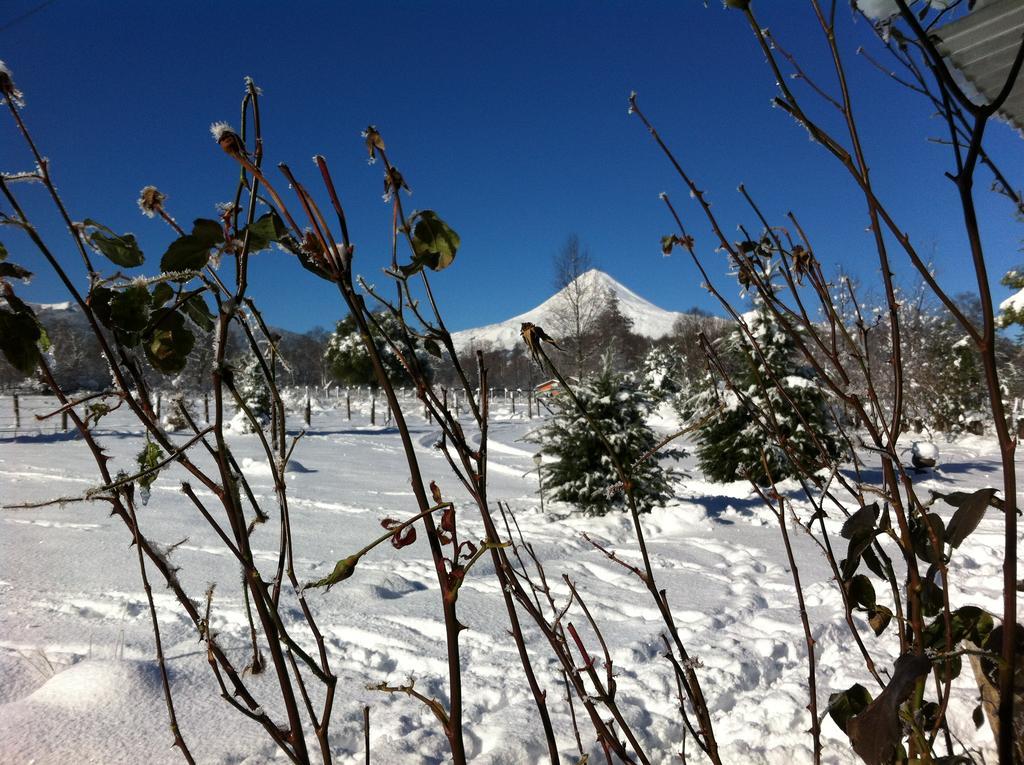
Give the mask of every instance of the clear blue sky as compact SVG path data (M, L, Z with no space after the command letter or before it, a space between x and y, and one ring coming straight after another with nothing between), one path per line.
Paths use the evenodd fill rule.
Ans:
M133 3L59 0L8 0L0 5L0 52L27 98L26 117L76 218L92 217L117 230L134 232L154 264L173 237L163 224L142 218L134 204L140 187L152 183L169 195L168 209L184 224L210 213L233 189L238 172L211 139L207 126L218 119L237 124L243 77L251 74L261 88L267 161L286 161L315 189L313 153L324 153L334 169L357 246L356 271L380 284L388 246L389 208L381 202L382 166L367 166L359 131L376 123L414 192L408 207L436 209L463 238L456 264L433 281L453 330L503 320L540 302L552 292L552 257L570 233L578 233L599 267L665 309L716 308L685 256L661 257L658 238L673 229L657 193L668 190L696 233L698 246L724 284L726 268L694 206L636 117L627 117L627 95L638 90L642 106L712 198L725 224L757 224L734 190L743 181L776 221L790 208L799 214L829 271L839 264L868 283L878 279L863 203L836 163L781 111L769 108L774 82L740 14L697 0L658 2ZM882 196L955 293L971 287L952 186L941 174L949 167L948 151L925 140L945 133L922 99L894 85L853 54L859 44L874 45L870 30L843 8L842 34L870 160ZM332 325L343 310L334 290L275 250L254 261L253 286L272 324L295 330ZM979 171L980 204L994 281L1019 259L1023 231L1005 200L987 192L988 175ZM829 69L820 35L800 4L762 1L763 19L826 82ZM39 274L25 296L43 303L65 298L26 241L2 231L13 257ZM991 131L990 146L1011 176L1022 167L1022 140L1000 124ZM27 169L30 163L8 117L0 120L0 169ZM42 228L73 264L73 253L52 222ZM46 210L41 190L26 190L33 215Z

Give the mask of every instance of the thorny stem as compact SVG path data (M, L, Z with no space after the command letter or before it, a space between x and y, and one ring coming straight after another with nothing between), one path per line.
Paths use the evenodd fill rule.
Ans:
M820 765L822 752L817 699L815 650L816 641L813 636L808 616L798 567L789 535L785 513L785 501L772 480L771 490L775 503L756 482L751 482L757 492L774 513L778 521L798 603L799 612L808 654L808 690L809 700L808 709L811 719L811 732L813 744L813 756L815 765ZM762 450L761 459L766 476L771 474L766 455Z
M141 579L148 604L154 636L157 660L160 671L170 728L174 738L174 746L178 747L187 763L194 765L195 761L183 737L176 716L162 644L160 628L144 558L134 500L130 491L120 493L128 510L133 532Z
M572 401L575 407L587 421L592 431L601 442L613 465L626 496L643 564L643 581L653 598L675 644L676 649L683 658L687 677L686 688L701 726L701 736L697 741L714 764L720 765L720 758L707 704L696 675L689 663L689 657L680 637L663 590L659 590L651 563L630 478L611 443L568 382L550 359L542 345L537 345L537 355L552 372Z

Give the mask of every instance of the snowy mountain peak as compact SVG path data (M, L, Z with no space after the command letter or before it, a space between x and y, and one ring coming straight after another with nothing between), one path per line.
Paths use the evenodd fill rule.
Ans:
M685 314L664 310L643 298L603 271L592 269L577 277L574 281L533 309L502 322L454 333L453 342L458 350L489 347L496 349L512 350L520 341L520 331L522 322L530 322L543 327L551 334L556 333L568 306L575 300L589 308L609 295L617 299L620 313L632 322L632 332L653 339L661 338L670 333L676 320Z

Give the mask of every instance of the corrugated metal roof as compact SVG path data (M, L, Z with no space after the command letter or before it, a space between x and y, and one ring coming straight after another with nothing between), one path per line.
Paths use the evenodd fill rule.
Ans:
M1024 0L990 0L965 16L935 31L940 53L952 62L965 78L989 102L997 96L1005 82L1017 51L1024 37ZM1018 75L1016 83L999 114L1024 132L1024 77Z

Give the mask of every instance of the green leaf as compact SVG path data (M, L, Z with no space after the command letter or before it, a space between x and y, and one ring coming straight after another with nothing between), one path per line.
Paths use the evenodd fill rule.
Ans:
M115 293L110 300L110 322L116 328L129 333L140 332L145 329L149 321L150 314L151 296L144 285L131 285L123 290Z
M19 298L10 290L5 290L4 298L13 312L17 314L25 314L35 318L35 314L32 308L26 303Z
M146 357L154 368L165 374L176 374L186 366L188 356L195 344L195 335L185 327L185 321L182 315L175 311L169 311L156 320L143 339L143 346Z
M133 234L119 234L91 219L85 219L83 223L86 229L86 240L93 248L101 253L118 266L129 268L141 265L145 259Z
M920 599L922 611L926 616L934 616L940 613L943 608L943 589L929 576L921 580Z
M143 505L147 505L150 498L150 487L156 480L160 471L155 469L160 462L164 455L161 449L147 438L146 445L135 458L141 471L152 470L154 471L138 478L138 483L140 487L140 498Z
M842 537L851 540L856 532L866 530L873 531L879 510L877 503L873 503L862 507L846 520L840 531Z
M425 210L414 213L411 239L414 252L413 263L399 268L408 276L418 272L425 267L438 271L448 267L453 262L460 243L460 238L434 211Z
M855 574L865 551L869 549L877 533L876 524L879 511L877 503L871 503L860 508L844 522L840 532L842 537L850 540L846 558L842 563L841 570L843 579L847 580ZM877 560L871 562L877 563Z
M215 322L214 315L210 312L205 300L198 291L185 300L181 306L186 316L194 322L199 328L205 332L210 332L214 328Z
M940 660L936 660L935 665L938 675L939 681L944 682L953 680L960 676L962 669L962 661L960 656L952 656Z
M164 456L163 452L157 444L147 440L145 447L136 455L136 460L140 471L150 470L156 467ZM138 483L144 488L148 488L154 483L157 478L159 471L145 475L138 479Z
M424 340L423 346L427 353L436 358L441 359L443 358L441 350L437 342L430 338Z
M841 565L841 573L844 581L848 580L855 574L860 563L863 552L871 546L877 532L872 528L857 528L849 543L847 555Z
M326 587L328 591L336 584L347 579L352 576L359 561L360 557L355 555L338 561L335 566L331 574L324 578L306 585L307 588Z
M275 210L261 216L246 228L249 233L249 251L254 252L266 249L273 243L279 241L288 234L288 230Z
M856 575L846 584L848 596L852 606L858 606L864 609L871 609L875 606L876 600L875 591L873 585L868 577L864 575Z
M174 288L165 282L160 282L155 286L152 295L151 306L154 310L163 307L175 294Z
M45 328L41 325L39 325L40 333L40 338L37 344L38 348L44 353L49 352L52 347L52 342Z
M862 560L875 575L882 579L887 579L885 570L879 558L869 546L862 551Z
M96 403L92 404L88 404L85 409L85 415L84 420L87 426L91 422L96 425L102 417L110 413L111 407L104 403Z
M953 548L958 548L970 533L976 529L984 515L995 492L993 488L984 488L972 493L962 501L954 514L946 531L945 541Z
M831 694L829 698L828 713L835 723L843 732L847 732L847 725L850 719L859 714L868 707L872 700L870 692L863 686L859 684L855 684L846 690L838 693Z
M11 365L24 374L31 374L37 366L39 355L38 342L41 336L40 327L31 313L9 311L5 309L0 309L0 350Z
M978 646L982 646L994 627L994 621L992 615L977 606L963 606L952 612L951 619L950 644L955 647L963 640L968 640ZM944 617L939 617L927 626L922 633L922 641L925 647L937 650L945 650L946 642L946 634Z
M165 273L199 271L207 265L210 255L210 249L224 242L223 228L216 221L205 219L198 219L194 221L192 233L179 238L172 243L161 259L160 270Z
M33 275L28 270L14 263L4 262L0 258L0 278L29 279Z
M209 219L196 219L193 223L193 228L192 235L204 242L209 243L211 247L224 242L223 228L219 222Z
M110 304L115 294L113 290L102 286L95 286L90 292L86 302L93 311L101 323L108 328L112 326L111 319L111 309Z
M936 565L941 562L943 555L941 544L946 535L945 526L940 516L934 513L925 513L922 519L911 519L911 539L915 553L921 559L931 564ZM937 553L931 539L928 529L929 526L940 543L940 549Z

